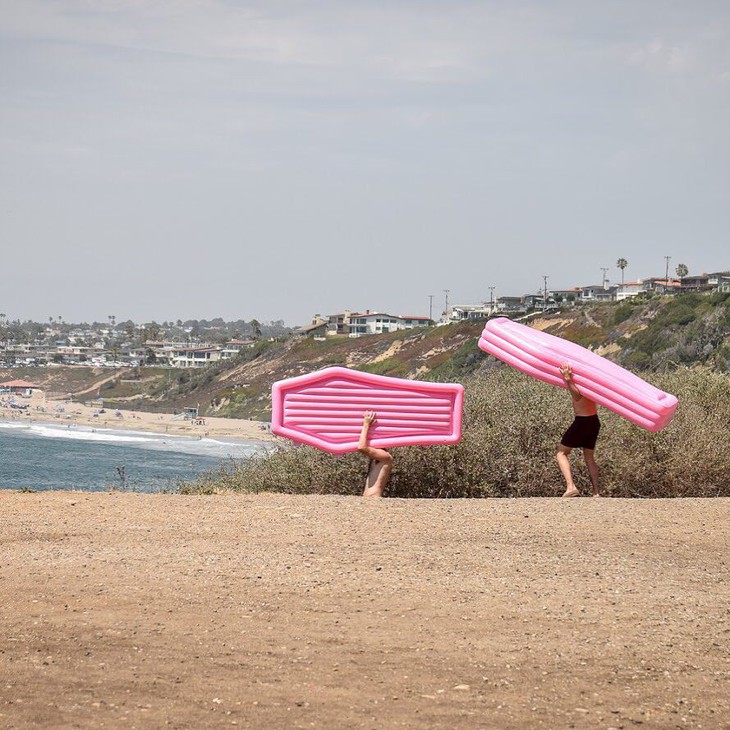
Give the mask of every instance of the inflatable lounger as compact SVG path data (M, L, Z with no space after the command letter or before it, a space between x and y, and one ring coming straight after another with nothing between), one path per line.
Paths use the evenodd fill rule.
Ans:
M479 347L524 373L551 384L566 387L559 370L560 364L567 362L571 365L575 382L582 394L649 431L659 431L669 423L676 409L678 401L676 397L662 391L621 367L579 345L504 318L498 318L488 321L479 341Z
M272 389L272 433L311 445L334 454L356 451L365 411L376 411L377 419L370 429L368 444L380 448L412 445L449 444L460 441L463 397L463 387L459 384L430 383L376 375L340 367L331 367L312 373L276 382Z

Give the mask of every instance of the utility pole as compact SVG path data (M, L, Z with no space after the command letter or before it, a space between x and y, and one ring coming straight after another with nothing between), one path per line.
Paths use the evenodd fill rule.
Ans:
M433 321L432 313L433 307L433 301L434 295L430 294L429 297L429 321Z
M665 256L666 265L665 276L665 291L667 291L668 287L668 278L669 264L671 257L672 256Z
M602 273L603 271L602 282L602 286L604 290L608 287L606 285L607 283L607 279L606 274L609 268L605 267L601 267Z
M448 319L449 304L448 301L448 297L450 290L448 289L444 289L445 297L445 310L444 312Z
M494 292L495 286L489 286L490 294L490 315L493 314L494 308Z
M545 275L543 275L543 308L542 306L543 312L544 312L547 306L547 281L548 277Z

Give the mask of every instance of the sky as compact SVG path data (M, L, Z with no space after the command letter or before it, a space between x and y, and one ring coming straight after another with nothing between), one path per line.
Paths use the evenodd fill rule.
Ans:
M307 324L315 314L370 310L401 314L438 316L446 303L475 304L496 296L534 293L544 285L558 289L600 283L621 281L616 259L627 258L626 280L665 274L665 256L697 273L730 269L730 4L724 0L220 0L0 0L0 246L2 257L0 311L12 319L83 321L209 319L283 320L290 325Z

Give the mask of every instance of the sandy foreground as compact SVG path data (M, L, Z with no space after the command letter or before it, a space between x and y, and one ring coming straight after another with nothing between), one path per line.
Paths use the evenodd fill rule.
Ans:
M114 408L106 409L104 413L99 413L99 408L82 404L46 399L42 391L36 391L31 398L27 398L17 401L30 406L25 412L4 407L0 408L0 419L26 422L30 421L57 425L61 424L72 427L78 426L151 432L214 438L219 437L238 439L270 440L274 438L268 429L268 424L259 421L216 417L205 417L194 421L175 418L173 413L166 414L152 413L140 411L118 411Z
M264 495L199 496L53 492L35 493L0 492L0 727L7 728L611 728L730 728L730 597L728 593L729 500L528 499L524 500L368 500L352 497Z

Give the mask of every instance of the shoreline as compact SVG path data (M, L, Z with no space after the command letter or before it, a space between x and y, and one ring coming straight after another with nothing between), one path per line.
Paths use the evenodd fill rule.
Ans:
M30 397L20 402L28 405L28 410L23 411L10 408L0 402L0 421L8 423L39 424L52 426L69 425L123 431L135 431L176 436L189 436L195 438L224 438L234 440L273 442L276 437L270 432L268 422L207 416L192 420L175 419L175 414L137 411L106 410L78 403L46 399L40 394Z

